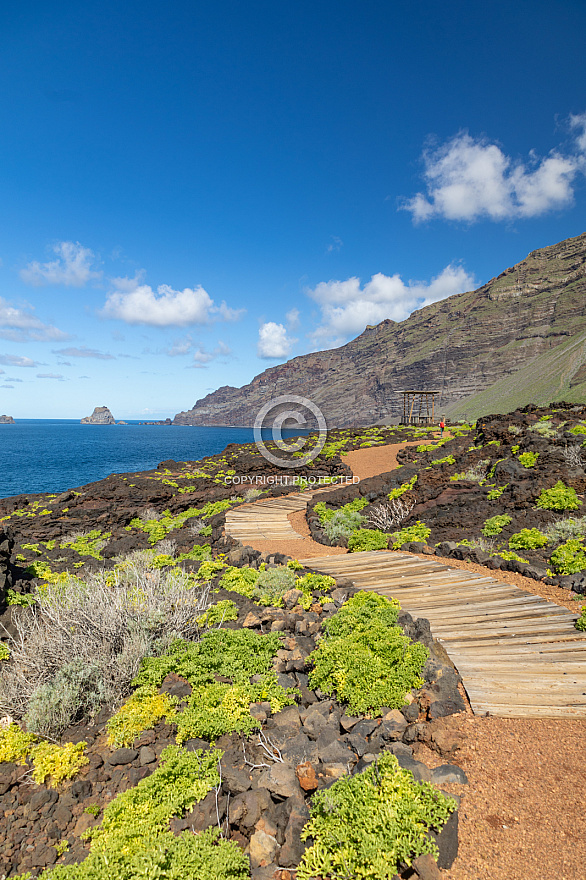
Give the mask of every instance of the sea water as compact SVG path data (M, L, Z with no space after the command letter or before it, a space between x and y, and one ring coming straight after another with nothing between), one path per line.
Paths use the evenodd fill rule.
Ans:
M140 471L156 468L159 462L170 459L180 461L195 460L221 452L228 443L248 443L253 441L253 428L203 427L144 425L132 421L125 425L84 425L72 420L31 420L21 419L12 424L0 424L0 498L22 493L59 492L105 478L110 474Z

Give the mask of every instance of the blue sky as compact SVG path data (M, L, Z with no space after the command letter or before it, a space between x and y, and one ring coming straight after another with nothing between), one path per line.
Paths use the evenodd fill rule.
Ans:
M0 143L0 412L19 418L81 418L98 405L109 405L116 418L165 418L225 383L240 386L267 367L299 354L339 345L386 317L401 320L421 305L482 284L535 249L586 231L586 79L583 72L586 7L582 0L455 2L228 2L22 2L4 2L0 11L0 117L3 122Z

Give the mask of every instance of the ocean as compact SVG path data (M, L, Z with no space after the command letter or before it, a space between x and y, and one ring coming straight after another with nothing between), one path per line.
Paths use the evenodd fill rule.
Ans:
M195 460L218 453L229 443L248 443L253 441L253 428L194 427L141 425L137 422L107 426L82 425L75 420L40 420L20 419L11 425L0 424L0 498L23 493L59 492L105 478L110 474L154 469L159 462L169 459L180 461Z

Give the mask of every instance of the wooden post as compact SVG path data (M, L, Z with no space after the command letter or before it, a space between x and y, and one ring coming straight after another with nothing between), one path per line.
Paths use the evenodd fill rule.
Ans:
M411 423L412 414L416 398L416 394L413 394L413 396L409 413L409 417L408 424L412 424Z

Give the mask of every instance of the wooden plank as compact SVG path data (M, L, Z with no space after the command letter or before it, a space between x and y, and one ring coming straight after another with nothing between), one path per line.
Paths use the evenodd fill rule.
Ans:
M486 673L481 680L481 684L474 684L474 688L477 692L481 690L491 691L497 688L503 693L510 691L516 692L522 686L524 692L542 692L553 691L571 692L576 691L586 698L586 677L582 674L570 676L541 676L530 675L527 671L515 673L514 672L495 674Z
M512 645L505 647L492 646L488 649L477 648L472 651L467 651L463 649L458 649L458 664L478 662L504 662L511 659L530 656L534 662L548 662L552 663L575 662L582 663L586 662L586 646L582 647L578 644L570 642L566 643L544 645L543 647L538 644L531 646L532 650L528 651L526 646Z
M481 715L487 713L494 716L512 718L569 718L573 717L584 718L584 707L570 705L562 707L558 706L538 705L505 705L492 702L484 703L474 703L473 708L476 714Z
M387 566L382 566L377 569L362 570L358 569L352 570L352 576L363 581L372 580L376 577L381 578L401 579L411 582L439 587L446 586L457 581L468 585L492 587L493 586L512 586L509 584L505 584L492 578L484 577L466 577L466 573L456 572L447 569L441 572L402 572L395 567ZM347 558L349 554L339 558L338 569ZM331 568L331 565L324 565L320 568Z
M513 600L507 599L500 602L488 603L479 602L475 603L469 602L461 606L456 602L442 605L432 605L424 601L410 599L406 602L402 600L401 604L413 608L421 609L422 614L435 620L441 621L445 619L452 620L461 620L476 616L489 615L495 613L507 614L513 617L519 614L534 614L538 616L545 614L557 615L547 606L521 600ZM560 608L560 612L564 614L564 609ZM403 599L399 593L399 599Z
M570 623L564 617L546 614L538 615L531 611L517 614L513 619L509 613L470 616L460 620L457 624L478 628L479 632L493 631L498 627L503 630L512 630L522 632L516 627L523 627L523 633L532 630L545 631L551 635L552 626L559 627L559 631L565 632ZM430 622L433 633L438 637L449 637L449 632L460 632L460 630L454 630L454 621L446 622L441 619L437 619L429 614L425 616Z
M547 665L541 669L538 664L523 664L510 661L506 664L498 665L494 662L476 666L459 665L458 670L462 675L464 671L470 675L481 675L488 680L492 676L514 681L531 675L540 681L546 681L551 678L564 683L571 681L575 683L581 683L586 690L586 675L583 664L568 664L566 668L556 664Z
M560 617L569 622L575 620L572 614L565 609L552 607L545 604L523 603L511 604L507 602L499 603L484 603L480 602L475 605L471 604L461 608L455 603L442 609L437 607L429 607L426 603L422 603L422 607L428 612L429 617L440 623L448 621L468 622L472 619L482 619L492 616L496 618L505 617L513 619L527 618L532 616L537 617L548 617L555 618ZM418 603L410 602L413 607Z
M500 645L507 646L515 636L512 632L508 637L481 638L476 642L472 639L464 639L460 640L455 638L450 639L442 638L438 638L450 655L455 655L460 647L470 650L475 647L482 647L486 648L491 645L496 646ZM571 634L556 633L550 634L549 638L546 634L532 636L526 635L519 639L518 643L526 648L531 645L537 643L541 645L547 642L554 644L565 642L576 642L576 638Z
M421 590L406 590L395 590L403 601L415 602L420 601L430 608L438 608L455 606L465 608L474 606L481 607L485 605L495 605L501 603L510 603L513 608L515 604L538 607L551 604L540 597L530 594L524 595L509 591L498 591L487 596L466 592L447 592L437 595L433 591ZM385 592L392 592L384 587Z
M518 599L527 602L532 602L537 605L546 602L542 598L529 593L525 594L507 589L496 589L492 591L483 592L464 589L455 589L438 591L422 587L402 587L398 585L390 585L381 584L366 589L376 592L383 592L390 595L394 593L405 601L415 601L420 600L427 603L431 606L436 605L459 603L471 603L480 604L493 601L506 601L510 599ZM354 581L355 586L365 588L358 582Z
M558 692L547 690L530 690L520 687L509 692L503 688L496 686L493 690L479 692L469 689L468 694L471 703L502 703L510 705L527 705L532 704L553 706L583 706L586 710L586 696L583 692L575 691Z
M415 576L398 576L392 571L385 569L381 573L370 575L362 575L351 572L344 573L357 584L390 586L394 584L404 588L425 588L439 592L461 588L480 593L487 593L499 589L515 589L509 585L487 580L483 582L453 576L438 578ZM331 566L322 566L322 571L334 571ZM342 570L336 569L336 573L343 574Z
M499 629L491 628L485 628L480 625L474 625L475 633L471 632L467 639L465 633L450 630L436 631L436 637L441 641L448 652L455 650L451 642L457 640L461 643L467 644L480 643L489 643L496 638L505 639L519 639L529 644L529 640L533 638L545 641L563 638L566 631L563 627L554 627L550 629L538 626L523 628L519 626L503 627Z
M508 683L498 681L489 686L481 688L473 685L466 688L470 700L480 702L495 702L513 704L546 704L551 706L560 705L586 705L586 695L583 690L575 686L559 689L544 687L529 688L521 684Z
M438 571L450 568L449 564L446 561L441 563L434 561L421 560L415 557L399 558L383 551L379 551L380 555L366 558L366 554L354 552L347 555L350 562L358 568L362 569L366 571L382 566L394 567L403 570L413 570Z

